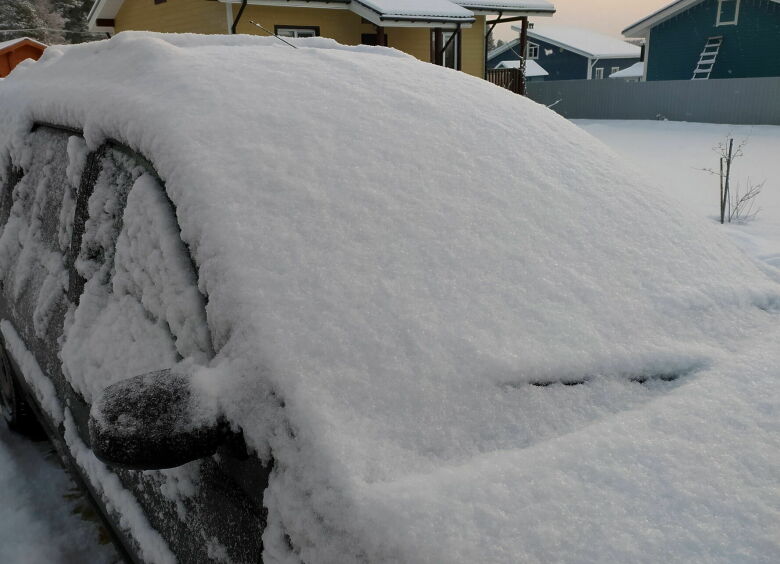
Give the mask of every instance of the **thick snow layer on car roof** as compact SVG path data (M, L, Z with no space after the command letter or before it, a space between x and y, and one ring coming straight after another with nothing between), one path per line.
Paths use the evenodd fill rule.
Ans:
M544 107L478 79L379 47L345 48L326 40L299 40L295 50L273 38L173 36L123 32L109 41L48 49L41 62L19 69L0 86L0 154L23 155L32 122L43 121L82 129L92 149L111 136L151 159L176 206L183 237L197 262L217 356L196 378L261 457L276 460L265 496L269 522L263 538L268 562L545 562L771 561L778 553L777 321L780 310L780 274L752 262L710 226L676 208L598 141Z

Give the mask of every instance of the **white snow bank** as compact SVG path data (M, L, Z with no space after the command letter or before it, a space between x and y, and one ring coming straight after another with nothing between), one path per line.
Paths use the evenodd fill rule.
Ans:
M35 119L82 128L92 149L108 137L119 139L152 160L176 207L183 237L198 265L217 357L198 379L260 455L276 459L266 498L269 513L264 542L267 561L343 562L433 562L602 561L606 559L706 561L771 561L780 548L769 532L777 523L776 422L777 347L754 342L777 338L780 287L705 221L672 207L601 143L547 109L479 79L426 64L381 48L344 48L323 40L292 49L271 38L228 38L122 33L109 41L48 50L39 63L16 72L0 91L1 151L19 152ZM588 380L583 386L531 386L530 381ZM117 352L84 346L83 351L100 363ZM93 390L118 374L109 371L84 385ZM681 376L676 382L656 381L653 376Z

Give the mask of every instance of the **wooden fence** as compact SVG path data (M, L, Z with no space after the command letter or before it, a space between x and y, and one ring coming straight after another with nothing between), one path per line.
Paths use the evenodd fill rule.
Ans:
M519 68L510 68L508 69L488 69L486 72L486 80L496 85L507 89L517 94L525 95L525 81L523 71Z

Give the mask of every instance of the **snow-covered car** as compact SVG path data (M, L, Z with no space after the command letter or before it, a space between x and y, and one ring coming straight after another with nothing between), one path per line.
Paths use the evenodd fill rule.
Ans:
M37 415L62 457L86 486L129 557L138 562L660 562L768 562L778 555L778 406L780 281L777 272L752 262L716 232L717 228L663 200L607 148L548 109L480 80L379 47L345 47L324 39L294 41L296 49L271 38L122 33L104 42L49 49L38 63L20 66L0 87L0 326L3 346L2 395L6 419L19 429Z

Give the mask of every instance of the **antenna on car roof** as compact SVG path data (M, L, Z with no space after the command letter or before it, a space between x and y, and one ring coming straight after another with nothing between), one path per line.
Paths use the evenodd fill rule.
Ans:
M262 30L270 35L275 37L284 43L290 46L295 49L297 49L297 47L291 43L287 41L275 33L272 32L267 29L253 20L249 20L249 22Z

